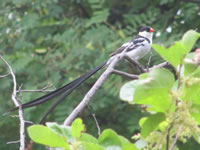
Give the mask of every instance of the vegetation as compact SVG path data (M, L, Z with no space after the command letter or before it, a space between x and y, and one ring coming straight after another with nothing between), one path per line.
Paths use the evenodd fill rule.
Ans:
M105 61L109 57L109 53L116 49L124 42L132 38L137 32L138 27L142 25L151 25L155 30L154 43L161 43L166 47L172 44L181 38L184 33L190 29L198 29L199 25L198 19L200 14L199 2L194 0L186 0L182 1L170 0L151 1L131 0L111 0L107 1L95 0L45 0L41 1L37 0L7 0L0 2L0 25L0 45L1 55L10 63L16 74L18 86L23 85L22 89L40 89L49 84L59 87ZM163 81L164 87L162 92L166 97L166 106L155 102L155 105L159 105L145 111L136 105L131 105L126 102L120 101L119 96L120 90L128 79L116 75L112 75L93 99L90 105L97 118L102 130L107 128L111 128L117 132L130 140L130 137L140 132L142 137L153 143L157 140L158 135L164 135L169 126L173 122L174 118L178 117L177 122L182 120L190 123L190 127L196 127L199 124L198 117L198 113L191 112L198 112L198 96L194 94L198 88L198 69L191 64L183 61L186 54L192 49L190 47L182 53L182 51L171 57L171 54L163 54L162 52L165 48L154 44L153 58L151 62L151 66L160 63L165 59L171 63L170 71L164 69L153 71L153 73L142 75L138 82L150 78L154 78L159 81ZM99 76L95 76L82 86L60 105L54 111L47 120L61 123L79 102L98 77ZM0 116L0 149L18 149L18 144L6 145L6 142L18 140L18 119L6 116ZM0 100L1 106L0 113L2 114L14 106L11 101L12 85L12 81L9 76L6 78L0 78L0 89L1 93ZM52 102L36 108L32 108L25 110L25 119L38 123L40 119ZM97 131L96 126L90 111L86 109L80 116L84 122L87 133L97 137ZM180 141L179 146L182 150L189 145L194 147L189 149L199 149L196 142L187 139L198 133L196 128L193 128L193 132L188 135L188 130L180 135L182 142L189 141L183 147ZM136 74L141 73L125 62L123 62L117 66L121 70ZM43 95L43 93L24 93L22 95L24 103ZM144 83L137 87L137 97L133 102L137 104L148 104L139 100L141 97L140 89L146 88ZM170 101L175 99L180 96L184 101L179 105L172 107ZM7 67L1 62L0 67L0 74L7 74ZM177 42L169 50L182 50L181 43ZM171 94L165 92L171 89L175 81L179 86ZM143 129L150 124L152 119L160 118L153 124L154 128L148 129ZM180 65L185 67L184 73L177 77L181 71L176 67ZM179 128L175 126L170 136L176 134ZM145 66L149 56L140 61ZM200 43L198 41L193 48L200 47ZM148 113L153 111L156 112L153 116ZM191 114L195 119L190 122ZM110 130L105 132L112 132L117 136L115 132ZM45 148L37 146L37 150ZM161 75L168 76L163 79ZM189 45L195 44L188 41ZM188 59L193 58L189 54ZM171 113L167 113L170 107ZM158 84L156 81L152 86ZM190 98L191 93L195 95ZM174 140L172 136L169 140ZM153 97L160 98L155 95ZM169 94L172 98L168 98ZM141 129L139 125L140 120Z

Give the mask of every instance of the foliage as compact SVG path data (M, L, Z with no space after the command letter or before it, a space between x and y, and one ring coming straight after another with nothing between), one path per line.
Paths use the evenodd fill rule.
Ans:
M200 56L196 51L193 57L188 58L187 54L190 52L196 41L200 38L200 33L190 30L185 33L180 41L176 42L171 46L167 49L160 45L154 44L153 47L165 60L172 64L176 72L177 77L176 81L173 74L170 70L166 69L154 69L148 73L141 74L138 80L129 82L122 87L121 92L121 98L126 101L130 103L138 104L142 104L146 106L146 111L150 112L148 117L143 117L140 121L141 131L141 135L139 136L139 140L145 140L148 144L142 145L148 149L165 149L169 149L177 139L183 142L187 142L190 137L193 137L199 144L200 131L199 124L200 126L199 117L200 114L199 109L199 103L200 105L199 96L200 67L199 65L200 61ZM132 89L132 94L127 93L126 90L127 88L130 93Z
M78 118L73 122L71 127L69 126L65 126L59 125L56 123L47 123L47 127L40 125L34 125L29 127L28 130L29 135L33 141L47 146L52 147L62 148L67 150L71 149L72 150L104 150L108 149L110 150L114 149L123 150L136 150L136 147L132 144L125 138L119 135L115 132L113 130L109 129L104 130L98 139L88 134L83 132L85 129L81 119Z
M164 45L169 45L181 37L183 33L189 29L199 29L199 8L198 3L191 1L185 1L165 0L157 1L125 0L109 0L105 1L97 0L8 0L1 0L0 5L0 52L13 68L17 77L17 81L18 87L23 84L22 89L40 89L44 87L48 84L52 84L57 88L71 81L78 76L88 71L104 62L109 57L109 53L117 48L126 41L132 38L137 32L138 27L142 25L151 25L155 30L154 43L161 43ZM95 96L90 104L99 122L102 129L111 128L120 134L130 138L132 134L138 133L140 130L138 123L141 117L146 116L146 113L138 107L119 100L118 94L120 88L127 79L112 74L101 89ZM55 110L47 119L61 123L79 102L98 77L98 74L89 80L60 105ZM7 145L7 141L15 141L19 139L18 122L17 118L0 115L0 149L14 150L18 148L18 144L13 144ZM0 78L0 101L1 105L0 114L4 113L14 106L11 100L11 96L13 84L10 75L6 78ZM25 120L29 120L37 123L48 108L53 102L51 102L36 108L32 108L25 110ZM93 135L97 135L96 126L89 110L86 108L80 116L84 120L87 131ZM43 95L44 93L22 93L22 104ZM132 73L139 74L137 70L124 61L117 67L121 70ZM152 66L162 61L161 57L153 51L153 58L150 65ZM2 62L0 62L0 74L7 74L7 69ZM145 65L148 59L147 57L140 61ZM196 43L196 47L200 47L200 43ZM45 148L36 147L37 150ZM166 29L172 28L171 32Z

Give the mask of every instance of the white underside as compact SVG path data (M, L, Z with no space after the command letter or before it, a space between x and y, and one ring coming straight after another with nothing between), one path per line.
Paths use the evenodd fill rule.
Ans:
M136 49L129 52L126 52L125 55L132 58L132 59L137 60L141 59L143 57L149 52L151 48L151 44L145 43L145 45L137 48Z

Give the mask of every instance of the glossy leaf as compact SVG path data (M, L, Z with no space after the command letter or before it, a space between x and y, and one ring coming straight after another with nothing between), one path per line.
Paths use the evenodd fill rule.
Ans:
M75 142L75 138L72 136L72 132L71 127L57 124L58 123L51 123L49 122L45 124L50 128L48 129L50 129L54 132L60 135L61 136L66 137L68 143L73 143Z
M184 88L183 95L181 98L183 100L187 101L191 101L195 104L200 104L200 85L199 87L200 83L200 78L193 77L189 77L185 82L184 85L183 90Z
M81 136L79 140L85 142L94 143L98 143L98 140L96 138L89 134L84 133L82 134L81 135Z
M161 122L165 120L166 116L165 118L165 114L161 113L157 113L155 114L154 114L148 117L144 122L141 127L142 128L141 133L142 137L144 137L144 138L148 136L152 131L156 130Z
M110 146L115 147L121 147L121 143L120 139L117 134L117 133L110 129L107 129L103 131L98 140L98 143L103 146L106 147L112 147Z
M134 100L132 101L138 104L144 104L149 105L153 108L152 109L158 112L165 112L169 109L170 103L170 90L175 82L175 81L174 77L172 73L166 69L155 69L150 72L146 78L146 79L139 80L139 82L136 88L135 89Z
M200 33L199 33L194 30L190 30L186 32L183 36L181 42L185 48L186 52L185 50L185 53L191 52L189 51L191 50L198 39L199 37L200 39Z
M191 108L190 109L190 113L192 117L193 117L198 124L199 126L200 124L200 104L193 104Z
M83 150L106 150L104 147L99 145L100 144L91 143L83 142L83 148L84 146Z
M137 85L138 81L139 80L133 80L135 81L131 81L123 85L121 89L120 90L120 98L125 101L130 102L134 101L133 100L135 89Z
M183 60L185 56L187 53L184 46L183 46L181 42L176 42L176 43L167 49L165 47L155 44L153 44L153 48L161 55L161 57L170 63L176 68L178 65L183 63Z
M119 136L120 138L120 139L122 146L122 150L137 150L136 146L133 144L128 140L124 137L123 136Z
M64 148L68 150L69 150L69 146L66 141L66 138L59 135L49 129L49 128L42 125L33 125L28 128L28 133L30 137L34 142L38 143L51 147L59 147Z
M81 132L84 131L85 128L83 124L81 119L79 118L74 121L73 122L71 128L72 126L72 136L75 138L79 138L81 136Z

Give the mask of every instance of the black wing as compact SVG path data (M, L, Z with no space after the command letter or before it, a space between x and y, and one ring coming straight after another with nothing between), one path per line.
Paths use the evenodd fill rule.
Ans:
M122 52L123 52L124 49L131 44L132 44L127 50L127 51L131 51L135 49L139 46L144 45L142 44L146 39L150 44L150 40L149 39L139 35L137 35L137 36L128 42L123 44L122 46L112 53L111 52L110 56L113 56Z

